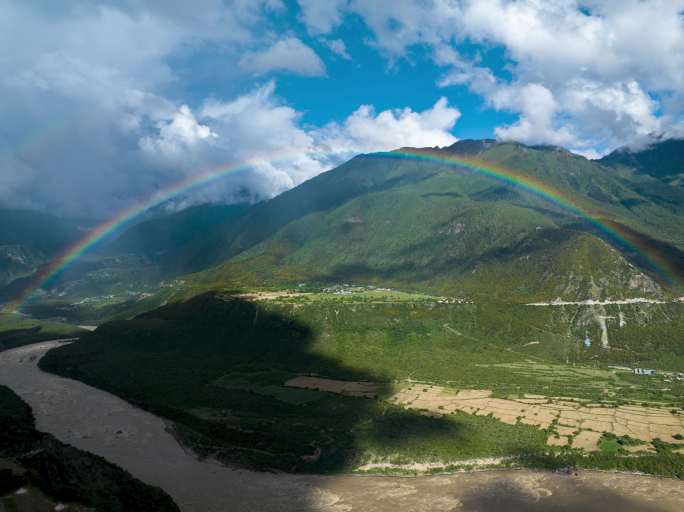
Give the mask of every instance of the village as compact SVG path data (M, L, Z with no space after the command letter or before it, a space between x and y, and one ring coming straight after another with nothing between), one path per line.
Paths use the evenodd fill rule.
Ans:
M612 370L628 372L638 375L656 377L654 376L659 376L663 377L664 382L670 383L674 380L679 381L684 381L684 373L680 372L666 371L648 368L621 366L611 365L607 367Z

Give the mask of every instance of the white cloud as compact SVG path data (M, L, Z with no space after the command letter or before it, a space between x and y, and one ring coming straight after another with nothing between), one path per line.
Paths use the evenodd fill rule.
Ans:
M227 160L238 162L250 161L260 173L260 180L252 180L252 188L261 195L269 197L289 188L327 169L315 154L316 150L313 139L299 124L300 114L289 106L284 104L275 97L275 82L270 82L246 94L227 102L213 100L205 103L200 112L200 119L210 127L218 135L213 150L212 159ZM265 177L272 174L270 178Z
M377 114L371 105L362 105L342 123L332 123L314 133L319 145L327 150L336 152L346 157L361 152L385 151L405 146L418 147L448 146L458 140L450 133L461 114L457 109L449 106L446 98L440 98L433 107L422 112L416 112L408 108L383 111Z
M460 25L461 9L459 2L451 0L395 0L391 2L370 2L363 0L352 0L350 9L362 17L372 31L374 36L373 44L391 58L404 56L408 48L416 44L426 44L436 48L449 43L458 33Z
M408 48L416 44L424 44L440 46L449 41L458 33L460 25L458 21L461 14L461 7L459 1L449 0L403 0L381 1L353 0L298 0L302 13L302 19L311 34L328 34L341 24L346 12L351 12L361 17L373 32L372 44L392 59L404 56Z
M256 74L264 74L274 71L285 71L308 76L319 76L325 74L325 66L316 53L298 39L293 37L289 37L278 41L263 51L246 53L239 61L241 68Z
M505 109L520 112L520 117L517 122L509 126L500 126L495 129L495 133L498 138L505 140L512 140L535 144L547 143L560 146L571 147L578 145L578 140L568 126L559 127L554 125L554 118L558 112L559 107L550 90L540 84L533 83L529 84L497 88L489 100L499 109Z
M630 81L626 83L613 83L609 85L585 80L573 80L568 83L568 87L563 90L564 96L563 100L567 110L584 123L584 129L589 133L599 133L603 130L607 132L604 137L614 136L617 140L632 137L640 137L658 133L662 130L661 121L655 114L658 108L657 102L650 97L641 87L637 81Z
M580 75L584 78L611 82L624 80L625 76L640 77L646 87L658 89L680 86L684 83L684 70L679 64L684 56L684 28L681 15L684 4L681 0L657 0L594 1L582 4L568 0L543 2L532 0L513 2L497 0L464 1L462 30L473 39L504 45L517 66L518 73L525 76L545 76L549 82L560 82Z
M0 57L0 110L3 114L0 123L0 201L2 205L47 210L56 214L104 216L126 207L145 196L211 164L237 158L236 151L220 152L219 135L188 106L169 98L166 91L178 84L180 78L169 64L171 57L184 59L202 47L220 47L227 68L239 79L237 56L247 48L260 47L273 36L267 29L266 14L285 8L279 0L199 0L191 5L180 0L151 1L124 0L120 2L77 0L61 3L0 0L0 45L13 50ZM239 138L232 139L237 148L242 144Z
M372 44L392 60L411 57L411 49L418 44L431 49L435 64L452 68L439 85L467 85L494 107L518 113L521 118L511 126L500 126L497 131L503 137L523 137L523 141L574 144L579 151L605 151L619 145L643 138L646 132L681 133L684 98L684 0L593 0L586 2L571 0L398 0L391 2L370 2L350 0L345 8L361 17L373 33ZM492 70L480 66L477 56L469 63L458 53L459 44L468 40L484 47L502 47L510 61L505 73L496 79ZM512 91L534 94L544 112L534 113L529 100L521 98L500 101ZM331 32L343 18L339 13L318 24L318 31ZM314 13L308 2L301 2L305 21L316 16L306 16L307 9Z
M519 122L510 127L499 127L497 134L526 141L561 143L585 154L599 154L627 143L632 143L673 128L672 121L679 117L655 99L653 94L682 95L684 83L684 24L681 14L684 5L683 1L592 1L582 10L577 2L567 0L551 2L483 0L464 3L462 32L473 40L502 45L513 62L512 69L517 87L538 84L548 90L554 102L553 114L533 117L523 101L513 110L521 114ZM476 76L470 85L495 103L496 87L484 91Z
M324 42L333 53L346 60L351 60L351 56L348 52L346 45L343 40L339 39L332 39L330 40L325 40Z
M333 28L341 22L341 10L348 2L348 0L298 0L302 14L302 19L310 33L317 34L330 32Z
M216 133L212 132L208 126L198 123L195 117L187 105L181 105L179 109L174 113L169 121L158 121L159 134L155 137L151 136L145 136L140 139L140 145L143 150L152 154L159 154L167 158L175 158L193 150L197 145L217 137Z
M227 199L235 192L237 180L241 186L247 185L253 193L261 197L271 197L339 164L358 153L390 150L403 146L446 146L457 140L450 132L460 115L458 110L448 105L445 98L439 99L434 106L422 112L416 112L408 108L388 110L376 114L372 106L362 105L341 123L331 123L320 129L307 129L300 124L301 114L276 98L275 85L272 81L230 101L208 100L194 115L185 108L170 123L160 124L157 138L143 140L142 146L147 153L156 152L165 160L165 165L177 168L179 172L196 173L197 167L188 168L188 162L201 162L207 168L244 161L252 166L252 171L221 182L193 197L198 201ZM178 134L182 134L183 145L188 139L193 142L192 146L184 145L184 151L176 152Z
M284 8L279 1L201 0L201 5L172 0L162 2L125 0L117 3L74 0L54 10L49 4L0 1L0 44L14 50L1 58L0 97L1 124L0 137L0 204L39 209L69 215L106 216L205 169L243 164L244 169L178 200L185 205L198 201L231 201L246 188L253 194L267 198L328 169L359 152L391 149L403 145L445 145L455 140L450 132L460 113L442 100L422 113L407 108L376 113L371 106L361 107L344 121L321 128L304 126L299 112L277 97L273 81L259 87L239 85L247 93L186 103L168 94L180 81L171 57L185 58L203 45L220 48L224 63L240 77L239 55L245 56L241 64L257 74L280 69L307 75L324 75L325 67L313 50L291 35L275 40L264 19L265 13ZM346 49L342 40L327 37L332 49L344 58Z

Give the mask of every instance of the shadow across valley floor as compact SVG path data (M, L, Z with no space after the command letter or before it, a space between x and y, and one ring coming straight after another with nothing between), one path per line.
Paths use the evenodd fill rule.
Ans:
M182 480L167 490L185 498L182 510L208 510L207 501L211 499L215 510L295 510L299 511L500 510L508 494L514 510L593 510L571 496L590 496L581 480L548 473L538 473L552 480L547 486L555 497L559 479L569 482L568 501L549 501L519 479L530 472L485 473L408 479L312 476L308 473L341 473L366 462L385 461L400 465L414 461L459 460L495 455L535 453L544 447L545 433L531 426L508 425L489 417L457 413L436 417L402 408L387 399L393 387L386 375L346 366L326 355L316 340L329 335L337 320L338 301L321 306L329 321L314 328L297 313L297 304L250 302L234 296L209 293L182 303L169 305L130 320L107 323L75 343L50 350L39 363L42 369L92 384L172 422L174 435L208 462L189 472L163 458L169 447L156 454L153 440L135 439L144 454L130 453L136 467L147 463L134 457L148 457L171 468L151 468L151 474L169 473L165 482ZM101 418L123 409L109 397L98 397L96 392L88 405L107 403L111 411L97 413ZM606 503L627 503L619 493L600 491ZM230 466L267 471L260 473L219 468L210 462L217 459ZM133 422L116 442L124 444L137 428ZM366 346L346 347L364 351L368 360L378 357ZM210 488L221 496L201 497ZM78 383L63 380L63 386L78 388ZM397 346L389 344L382 350L396 350ZM57 379L40 372L41 379ZM412 385L419 394L423 385ZM540 503L551 503L551 507L541 508Z
M350 469L365 461L369 456L423 459L441 455L436 447L443 447L451 439L477 438L481 419L428 418L416 411L408 411L385 400L391 392L391 384L382 373L369 373L350 368L316 352L312 344L317 333L278 307L248 302L236 297L210 293L139 316L132 320L109 322L75 343L51 350L40 363L41 369L79 380L117 395L138 406L173 421L178 438L201 455L249 468L295 472L336 472ZM361 391L335 389L335 379L367 384L368 388ZM304 376L310 379L302 386L286 385L289 381ZM319 391L316 378L322 378Z

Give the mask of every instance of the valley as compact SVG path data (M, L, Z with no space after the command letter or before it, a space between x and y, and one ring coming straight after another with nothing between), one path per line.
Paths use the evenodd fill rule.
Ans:
M546 308L526 306L469 304L443 298L358 287L334 287L323 293L206 294L124 321L106 324L76 343L51 351L41 362L41 368L107 390L174 423L179 440L203 456L249 468L286 470L293 472L354 472L360 467L385 461L401 465L429 464L436 469L459 465L453 461L495 458L504 466L556 467L564 464L578 467L632 470L671 476L684 474L681 415L684 405L684 365L676 321L682 320L682 303L581 304ZM604 316L611 343L586 345L584 339L601 339ZM635 375L633 367L658 368L657 376Z
M523 303L552 301L671 300L684 294L684 241L681 228L684 199L681 187L667 185L622 164L614 167L552 147L526 146L520 143L464 140L442 149L406 148L391 152L361 155L272 199L249 205L202 205L136 222L58 272L45 287L16 279L0 295L22 295L21 289L39 286L24 298L24 311L39 317L59 316L80 322L132 316L171 300L179 300L211 290L252 291L297 290L301 283L312 292L347 282L478 302Z
M539 500L525 481L551 495L575 492L594 478L620 487L619 495L586 493L597 501L643 498L624 489L630 477L587 472L608 471L684 479L684 333L682 203L678 188L653 186L647 196L641 187L655 179L623 166L612 168L556 148L465 140L440 150L405 148L396 152L362 155L272 199L250 205L204 205L141 219L88 253L66 252L34 274L14 279L1 292L14 298L0 317L0 379L33 406L40 427L73 445L102 455L170 493L183 510L219 509L230 494L246 510L270 492L274 511L289 499L295 510L351 510L365 492L379 510L402 483L396 477L416 476L411 493L398 502L427 508L425 495L443 482L445 510L469 499L461 482L487 487L495 478L475 470L498 470L511 488L522 488L520 510ZM468 506L499 503L490 489ZM167 466L156 456L137 457L152 448L170 461ZM87 237L74 247L94 245L97 239ZM66 337L69 344L40 343ZM389 495L373 490L387 484Z
M201 0L197 2L148 0L0 0L0 449L0 512L684 512L684 0Z
M676 512L684 496L681 485L675 480L621 474L581 471L575 476L525 470L465 473L411 478L297 475L259 473L218 465L210 459L198 460L194 454L181 448L168 431L166 422L137 409L113 396L75 381L63 379L36 370L36 362L49 349L59 343L48 343L0 353L0 362L4 370L0 375L0 384L10 384L35 411L38 427L79 448L101 455L123 467L139 478L166 489L184 512L208 512L224 510L228 503L234 511L262 510L271 511L349 512L358 510L384 512L403 508L418 511L447 511L454 510L495 512L504 504L511 511L539 511L560 507L597 512L611 508L630 508L652 512Z

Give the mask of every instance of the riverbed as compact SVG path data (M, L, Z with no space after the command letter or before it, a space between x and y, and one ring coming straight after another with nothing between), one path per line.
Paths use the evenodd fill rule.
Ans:
M256 472L226 467L210 460L200 460L176 441L162 419L134 407L113 395L78 382L41 372L36 362L60 341L35 344L0 353L0 384L10 387L33 408L38 429L52 434L62 441L101 456L122 467L144 482L160 487L170 494L184 512L255 511L308 512L489 511L568 511L596 512L610 510L655 512L684 511L684 482L653 477L584 471L575 476L562 475L538 471L488 471L441 476L407 477L335 476L292 475Z

